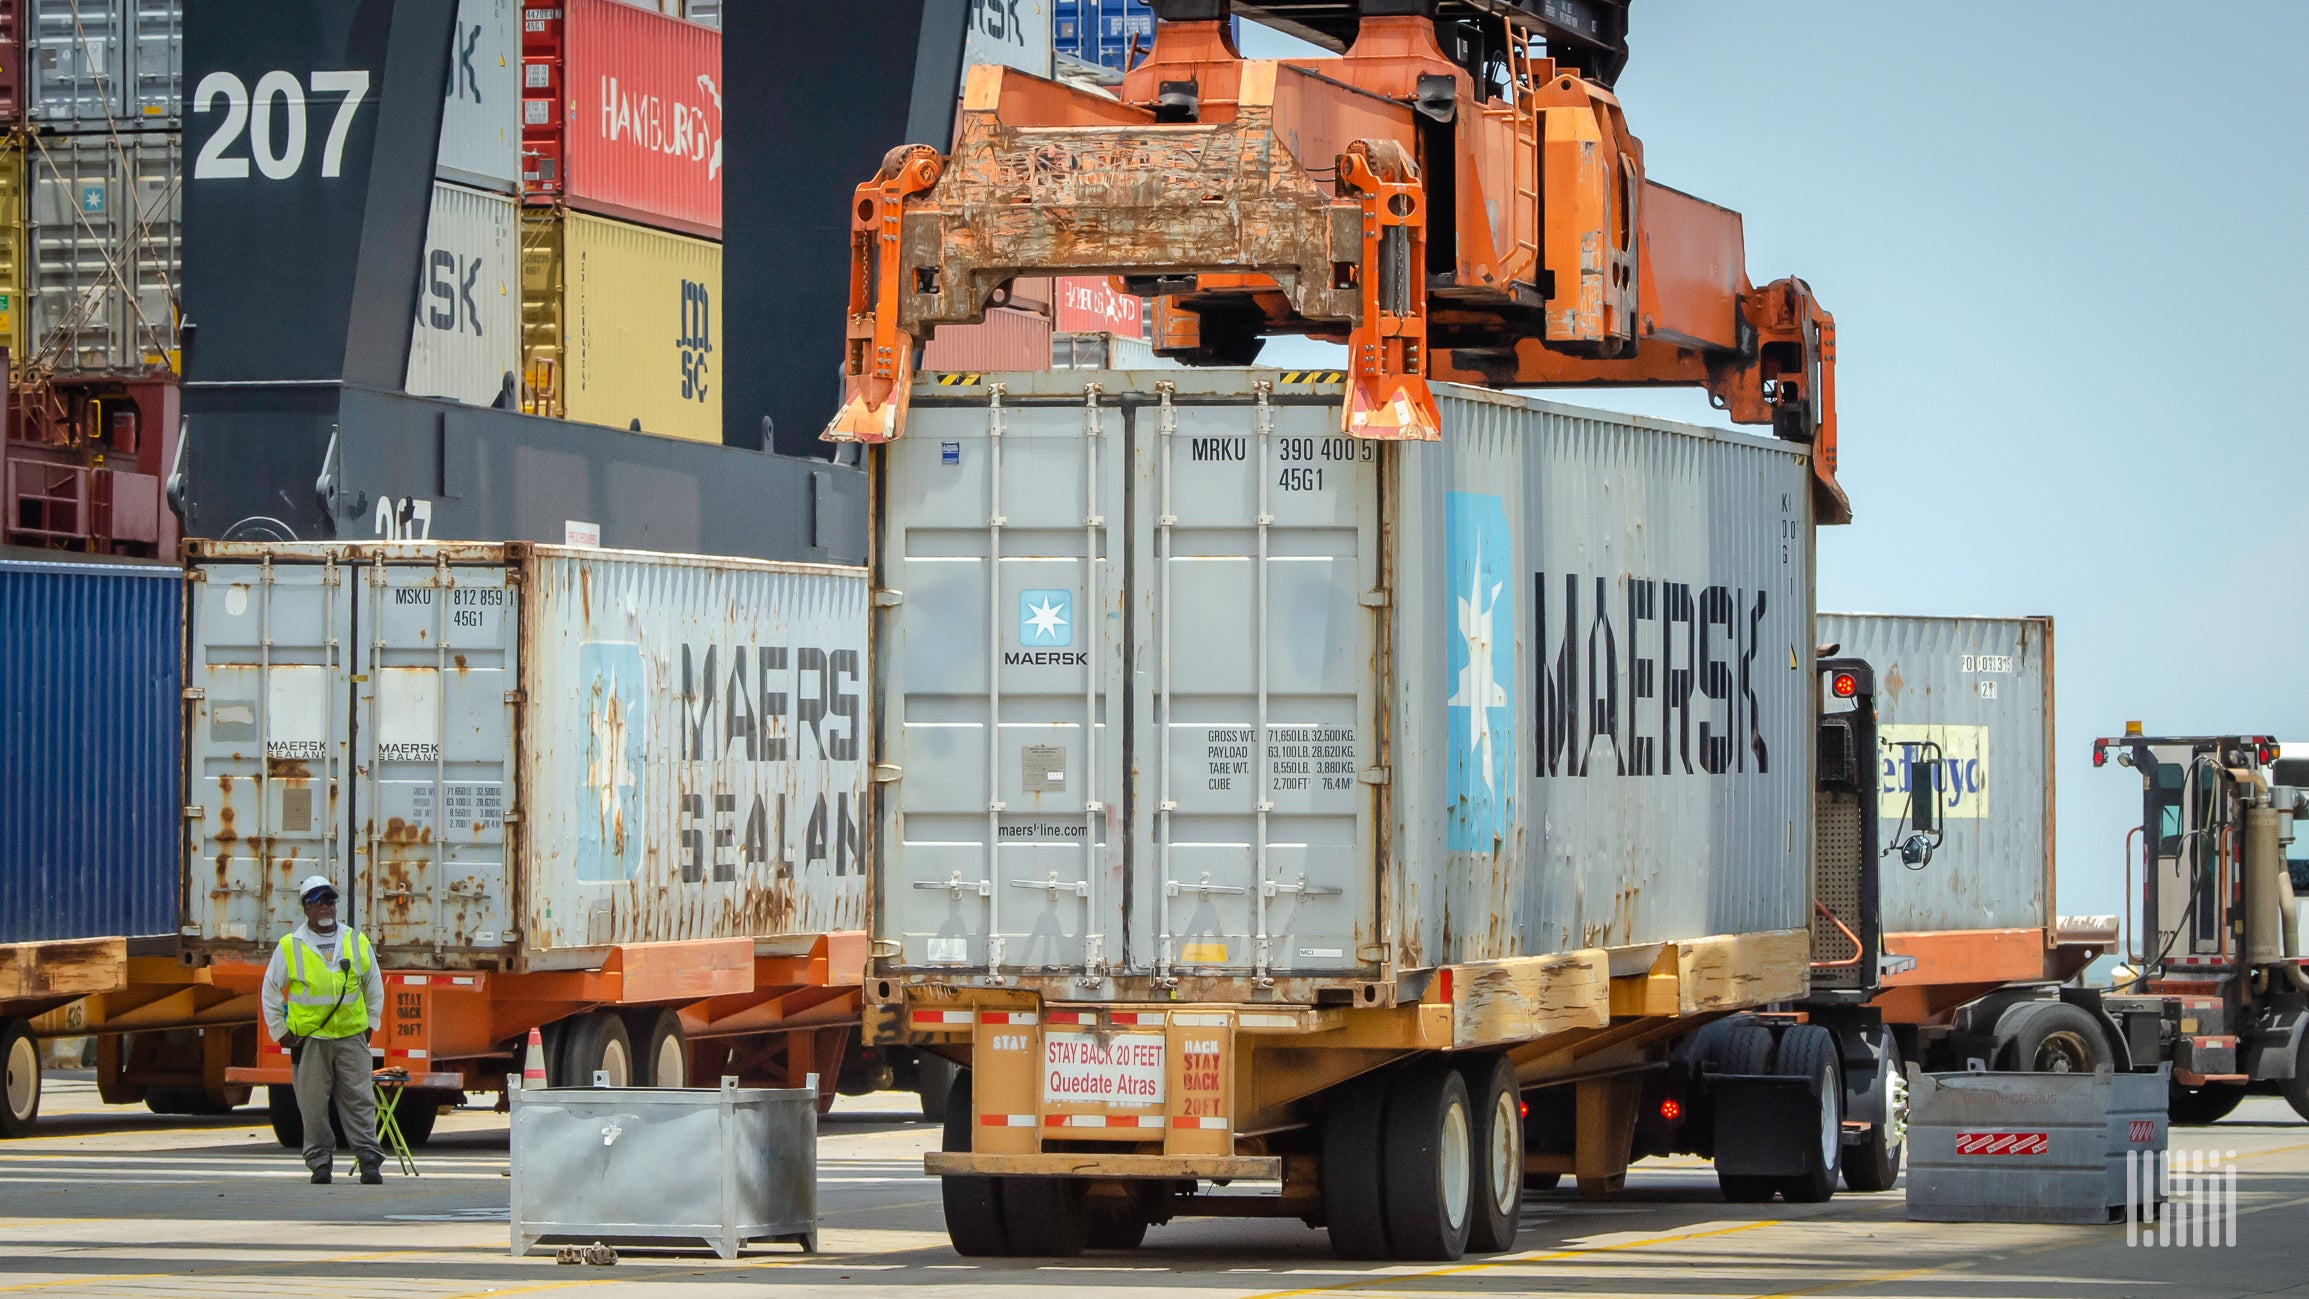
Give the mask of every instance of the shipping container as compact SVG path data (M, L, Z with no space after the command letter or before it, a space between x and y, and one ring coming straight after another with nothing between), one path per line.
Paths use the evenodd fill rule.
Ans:
M65 132L177 130L182 122L182 58L183 0L21 0L31 11L25 59L27 117L48 129Z
M1051 0L1052 45L1058 54L1120 73L1129 70L1153 45L1154 17L1147 0ZM1229 20L1239 43L1242 19Z
M576 211L531 209L524 217L522 252L524 371L531 411L584 422L715 443L722 437L721 250L720 245Z
M411 395L441 397L481 406L493 404L521 372L520 207L513 197L445 182L434 183L419 300L405 388Z
M525 10L523 57L523 183L530 203L564 203L587 212L718 239L721 225L721 36L718 29L666 16L615 0L567 0L560 8Z
M176 813L182 571L172 565L29 559L0 556L0 809L0 944L169 934L175 931L180 860Z
M924 347L921 368L925 371L1036 371L1052 367L1052 330L1050 318L1041 312L1011 308L989 308L982 323L975 325L946 325L937 327L931 340Z
M163 481L175 458L181 423L180 389L175 376L162 370L137 373L41 373L19 376L11 394L14 406L5 441L4 474L0 474L0 538L11 544L105 555L166 558L175 554L179 521L164 502Z
M185 936L202 954L255 959L299 918L295 881L315 872L343 882L349 921L371 937L387 966L520 972L594 967L612 947L667 941L748 940L760 951L807 951L816 936L865 924L865 573L854 569L520 544L196 544L190 554L186 674L198 693L186 709Z
M497 192L519 193L521 177L521 0L459 0L445 88L444 112L436 160L437 174L444 179Z
M1917 765L1936 763L1941 840L1927 862L1908 869L1887 868L1880 875L1882 925L1887 934L2022 929L2050 931L2054 925L2053 628L2050 617L1989 618L1822 613L1817 621L1820 642L1841 644L1841 655L1866 659L1877 673L1879 728L1879 840L1887 849L1898 846L1911 819Z
M21 138L13 135L0 142L0 346L7 347L13 366L20 366L29 358L26 349L26 328L30 313L26 297L27 280L25 158Z
M1050 0L971 0L967 17L964 68L985 64L1004 65L1046 78L1052 76L1053 28Z
M13 126L21 119L23 109L25 36L23 12L24 0L0 0L0 127Z
M182 136L171 131L119 136L34 134L28 140L30 300L26 361L49 369L131 371L155 367L176 368L178 295L182 263Z
M896 780L879 800L884 969L944 977L1010 971L1053 998L1081 997L1078 975L1108 996L1182 974L1215 976L1207 994L1252 1001L1448 963L1806 928L1812 824L1811 511L1805 457L1790 444L1457 388L1443 390L1444 440L1398 445L1338 437L1336 393L1288 372L1181 372L1169 405L1113 374L999 375L1005 387L921 387L906 438L883 449L878 584L906 595L877 618L876 678Z

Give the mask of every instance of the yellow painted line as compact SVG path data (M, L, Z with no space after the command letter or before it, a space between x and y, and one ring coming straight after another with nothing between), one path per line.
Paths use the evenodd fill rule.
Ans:
M898 1250L889 1250L846 1257L824 1253L781 1257L745 1263L729 1263L680 1271L651 1271L644 1275L585 1277L521 1287L498 1287L441 1297L445 1299L480 1299L484 1296L524 1294L625 1283L648 1286L680 1279L723 1276L735 1271L799 1267L830 1268L859 1265L867 1261L949 1248L943 1243Z
M1726 1236L1783 1224L1775 1219L1741 1224L1737 1226L1663 1236L1578 1249L1546 1252L1535 1251L1422 1272L1374 1276L1319 1286L1263 1293L1246 1299L1285 1299L1452 1276L1464 1275L1535 1262L1556 1261L1675 1243Z
M125 1281L170 1277L233 1276L285 1269L398 1257L400 1250L316 1259L263 1263L243 1267L213 1268L67 1279L0 1286L0 1293L99 1285L110 1285Z

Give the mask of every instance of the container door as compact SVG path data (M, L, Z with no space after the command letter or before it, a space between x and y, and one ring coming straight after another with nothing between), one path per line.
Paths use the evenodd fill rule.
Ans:
M883 760L903 769L881 798L883 862L879 936L898 942L904 964L915 968L1111 972L1124 958L1120 819L1125 763L1116 738L1125 704L1121 570L1109 541L1123 517L1127 461L1119 415L1092 396L1071 405L916 408L908 437L881 449L887 481L906 484L885 502L883 586L896 589L898 603L877 611L878 697L890 702Z
M355 920L379 947L404 954L489 954L514 941L505 831L510 798L518 636L516 593L503 567L365 564L356 574L361 632L353 653L357 777Z
M347 865L347 643L351 636L350 581L335 564L220 564L201 567L188 587L187 863L183 923L191 935L212 942L266 947L303 920L296 882L315 873L344 884Z
M1159 406L1138 412L1136 442L1142 500L1133 512L1142 579L1133 601L1140 700L1127 763L1150 846L1141 858L1145 920L1133 933L1148 936L1157 974L1253 974L1261 978L1363 972L1378 960L1375 690L1384 602L1378 593L1380 444L1338 437L1335 406L1273 406L1262 393L1257 404Z

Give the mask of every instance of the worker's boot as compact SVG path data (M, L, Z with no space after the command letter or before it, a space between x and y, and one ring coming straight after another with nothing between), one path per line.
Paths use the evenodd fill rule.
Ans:
M360 1168L359 1177L359 1182L364 1185L382 1185L381 1167L377 1165L366 1165Z
M311 1184L326 1185L332 1183L332 1173L330 1169L325 1167L312 1171L310 1178Z

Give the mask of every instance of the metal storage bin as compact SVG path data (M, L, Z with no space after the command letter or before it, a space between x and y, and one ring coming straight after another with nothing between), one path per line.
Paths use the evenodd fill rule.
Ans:
M2167 1147L2168 1066L2155 1073L1974 1073L1926 1074L1911 1071L1907 1203L1911 1220L2082 1223L2106 1223L2120 1219L2127 1209L2128 1154L2161 1155Z
M724 1078L720 1089L562 1088L511 1092L511 1253L517 1257L549 1238L612 1243L703 1241L728 1260L748 1241L798 1241L805 1252L816 1252L816 1095L808 1089L739 1088L735 1078Z

